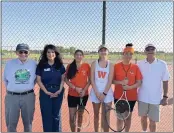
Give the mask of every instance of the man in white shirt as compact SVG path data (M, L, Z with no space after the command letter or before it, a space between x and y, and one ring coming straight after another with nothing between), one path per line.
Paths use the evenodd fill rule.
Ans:
M147 118L149 118L149 124L150 132L155 132L156 130L156 123L160 121L160 105L164 105L163 106L167 105L167 100L168 96L167 95L168 91L168 87L169 73L168 68L166 62L163 61L155 57L156 49L154 45L152 44L148 44L145 48L146 59L143 60L138 62L138 65L142 74L143 77L142 84L138 91L138 112L140 117L141 115L141 121L142 129L145 133L147 129Z
M18 58L8 61L5 67L4 72L4 81L6 88L7 91L5 99L5 112L6 124L8 132L16 132L16 129L21 111L22 118L24 127L24 132L31 132L32 130L32 124L35 106L35 95L33 89L34 89L36 76L35 74L36 68L36 63L34 60L28 59L29 53L29 46L26 44L18 44L16 48L16 54Z

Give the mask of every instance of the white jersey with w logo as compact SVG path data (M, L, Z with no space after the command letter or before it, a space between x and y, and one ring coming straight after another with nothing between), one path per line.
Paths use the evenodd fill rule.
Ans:
M108 82L108 80L110 69L110 64L109 60L106 68L104 68L100 67L99 62L98 64L98 59L95 64L95 82L97 89L100 93L103 93ZM106 97L105 98L104 102L106 103L111 102L114 100L113 93L113 91L111 87L108 92ZM91 89L90 96L90 100L93 102L98 103L100 102L96 96L95 93L93 89Z

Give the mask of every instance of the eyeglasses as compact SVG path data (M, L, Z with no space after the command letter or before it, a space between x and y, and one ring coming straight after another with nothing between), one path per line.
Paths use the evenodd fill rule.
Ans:
M19 54L24 54L22 53L27 54L28 54L28 51L19 51Z

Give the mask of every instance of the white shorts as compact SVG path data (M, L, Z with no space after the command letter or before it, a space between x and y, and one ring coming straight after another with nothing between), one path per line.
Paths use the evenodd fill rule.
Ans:
M111 90L109 90L107 95L106 96L104 100L104 103L107 103L115 101L114 100L114 94L112 88L109 89ZM97 103L101 103L100 102L97 97L93 89L93 87L90 92L89 98L91 102Z

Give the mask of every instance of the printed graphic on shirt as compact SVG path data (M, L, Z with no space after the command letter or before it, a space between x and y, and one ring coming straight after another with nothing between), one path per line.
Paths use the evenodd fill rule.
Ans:
M98 77L104 79L106 75L106 72L100 71L98 71Z
M30 72L26 69L20 69L16 71L15 74L15 78L16 84L28 84L31 76Z
M132 74L134 74L133 70L130 70L130 74L134 75Z
M86 75L86 71L84 70L82 70L82 74L85 76Z

